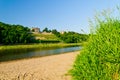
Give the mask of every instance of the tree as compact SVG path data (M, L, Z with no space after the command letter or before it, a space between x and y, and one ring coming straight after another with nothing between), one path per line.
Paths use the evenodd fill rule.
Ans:
M59 32L55 29L53 29L52 32L53 34L57 34Z
M60 37L60 33L55 29L54 30L53 28L52 33L58 37Z
M49 32L48 28L47 27L43 29L43 32Z
M32 38L33 39L31 34L29 33L30 31L30 29L21 25L13 25L7 24L0 22L0 43L5 44L10 44L23 43L28 43L32 42Z

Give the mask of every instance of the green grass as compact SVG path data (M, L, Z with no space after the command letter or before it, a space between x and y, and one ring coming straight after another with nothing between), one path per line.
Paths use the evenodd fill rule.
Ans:
M37 33L32 35L34 36L38 39L43 40L54 40L55 42L55 40L59 41L61 39L57 38L54 34L45 34Z
M97 18L97 23L95 31L91 34L90 38L86 44L85 45L83 49L77 57L74 63L72 70L70 70L70 74L72 75L72 79L75 80L120 80L120 20L115 18L111 18L107 16L107 19L105 15L105 19L103 20Z
M80 46L82 44L80 43L73 43L69 44L63 43L59 43L55 44L33 44L19 45L8 45L0 46L0 51L11 50L17 50L21 49L19 50L30 49L38 49L51 48L56 48L63 47L76 46Z

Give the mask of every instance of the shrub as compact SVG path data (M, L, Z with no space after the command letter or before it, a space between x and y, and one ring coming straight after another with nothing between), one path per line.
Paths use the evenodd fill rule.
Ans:
M98 23L96 29L96 31L92 34L91 35L89 39L87 44L86 44L81 52L77 57L74 63L73 69L70 72L70 73L72 76L73 80L119 80L120 78L120 21L119 19L115 19L108 17L106 19L102 20L98 19L97 22Z

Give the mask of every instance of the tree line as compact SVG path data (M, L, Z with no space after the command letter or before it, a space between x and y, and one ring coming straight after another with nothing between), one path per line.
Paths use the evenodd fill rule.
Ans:
M33 38L34 39L32 35L29 33L30 31L31 30L27 27L25 27L21 25L16 25L6 24L2 22L0 22L0 44L14 44L25 43L29 43L33 42Z
M0 44L19 44L23 43L21 44L32 43L36 43L37 41L32 34L31 32L30 34L30 29L27 27L25 27L21 25L14 25L8 24L1 22L0 23ZM61 41L61 42L70 43L77 43L82 42L87 40L89 36L85 34L81 34L74 32L64 32L64 34L62 34L55 29L51 30L47 28L46 28L42 30L44 31L42 32L50 32L57 36Z
M62 34L58 32L56 31L58 30L53 30L52 33L54 34L62 40L63 42L68 43L78 43L82 42L87 41L87 40L89 36L90 35L84 34L80 34L75 32L69 31L70 32L65 32Z
M71 31L65 32L62 34L55 29L51 30L46 27L47 28L43 29L43 32L49 32L47 33L52 32L54 34L64 42L67 43L78 43L86 41L89 37L90 36L86 34L82 34Z

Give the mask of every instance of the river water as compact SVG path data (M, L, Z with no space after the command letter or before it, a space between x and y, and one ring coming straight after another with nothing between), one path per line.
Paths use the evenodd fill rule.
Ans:
M36 57L48 56L51 55L64 53L69 52L77 51L81 50L82 47L78 46L74 47L70 47L60 48L52 49L40 50L36 50L23 52L21 51L20 53L16 52L12 51L14 52L10 52L3 55L4 54L0 55L0 62L4 61L8 61L22 59Z

